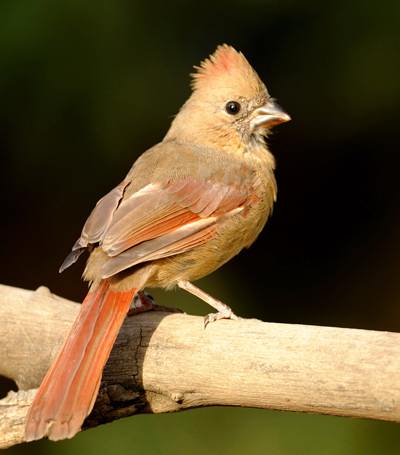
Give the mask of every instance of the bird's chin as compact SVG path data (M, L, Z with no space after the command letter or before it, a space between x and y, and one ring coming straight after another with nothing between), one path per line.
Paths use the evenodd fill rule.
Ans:
M265 146L266 140L269 135L270 135L271 131L269 128L263 128L265 127L261 128L258 128L251 133L250 139L252 143L253 146L258 146L260 145Z
M269 136L271 134L272 130L270 127L265 126L261 126L256 129L255 128L254 134L255 136L263 139L263 140Z

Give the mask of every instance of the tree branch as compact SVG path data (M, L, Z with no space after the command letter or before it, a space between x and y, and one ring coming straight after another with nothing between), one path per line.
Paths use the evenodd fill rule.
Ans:
M172 314L165 311L153 311L126 318L103 375L103 382L94 410L84 424L88 427L137 413L150 412L155 413L177 411L188 408L212 405L228 405L299 411L387 420L400 421L400 334L393 333L337 328L266 323L257 320L221 321L211 324L204 331L202 318L183 314ZM0 374L15 380L20 390L0 400L0 449L23 441L23 429L25 416L34 394L34 390L24 391L38 386L67 333L79 309L77 304L53 295L43 287L34 292L0 285Z

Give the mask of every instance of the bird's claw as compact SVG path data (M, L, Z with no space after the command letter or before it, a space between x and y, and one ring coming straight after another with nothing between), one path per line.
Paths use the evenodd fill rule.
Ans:
M140 291L136 293L132 301L131 306L128 312L129 316L142 312L154 310L157 305L154 303L154 299L151 295L144 291Z
M235 314L234 314L232 310L230 308L223 311L220 311L215 313L211 313L209 314L204 317L204 330L210 322L211 323L212 323L218 320L225 319L237 320L240 318Z

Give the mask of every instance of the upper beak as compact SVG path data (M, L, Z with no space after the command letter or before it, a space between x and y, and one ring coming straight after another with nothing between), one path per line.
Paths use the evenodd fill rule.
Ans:
M270 127L282 123L286 122L291 120L291 117L285 112L277 104L270 100L269 102L259 108L255 109L251 123L252 131L260 127Z

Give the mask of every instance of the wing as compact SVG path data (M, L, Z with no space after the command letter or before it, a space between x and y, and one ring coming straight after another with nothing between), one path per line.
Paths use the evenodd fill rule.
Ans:
M149 184L137 191L129 194L129 182L123 182L99 201L85 224L80 237L61 267L60 272L76 261L85 248L98 244L109 257L102 269L102 277L106 278L134 265L144 262L174 255L187 251L205 242L214 236L217 223L241 210L249 197L248 191L227 184L187 179L162 183Z

